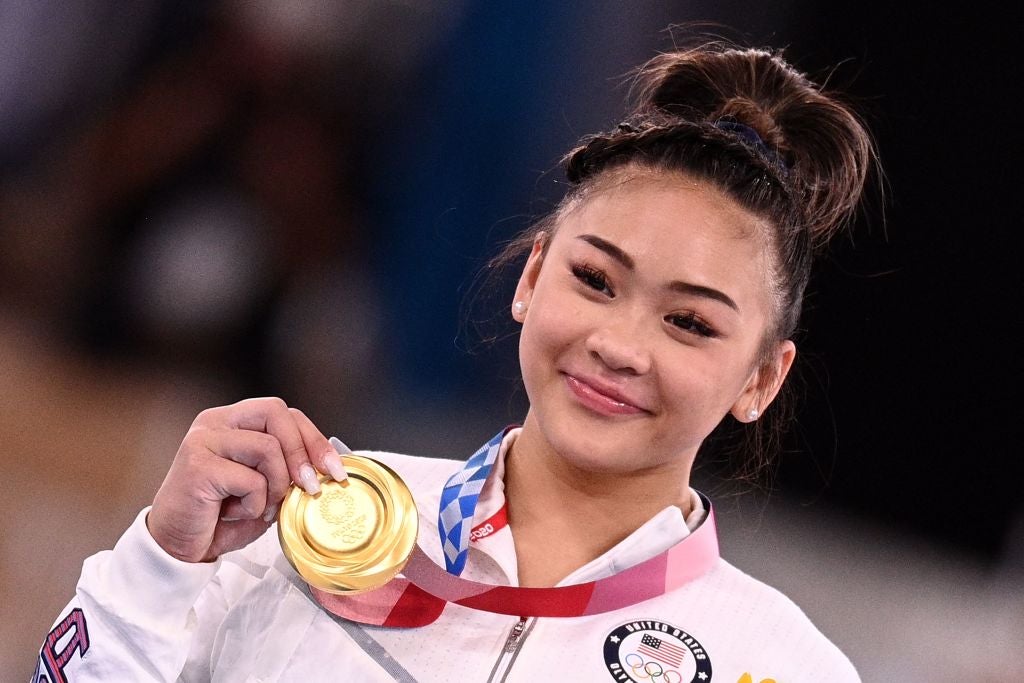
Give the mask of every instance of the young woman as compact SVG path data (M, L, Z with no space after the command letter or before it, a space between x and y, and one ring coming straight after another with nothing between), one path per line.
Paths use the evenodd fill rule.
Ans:
M87 559L75 597L42 646L38 680L651 681L857 681L853 666L788 599L718 558L710 502L689 487L691 468L706 438L725 419L757 429L787 376L797 352L792 341L814 252L852 216L874 158L871 141L856 115L771 52L710 44L659 56L639 70L636 109L614 130L587 138L564 159L571 190L551 216L511 246L508 256L528 252L510 311L521 327L520 362L530 407L521 427L501 431L466 463L377 452L365 454L395 470L413 492L419 517L418 545L402 576L368 593L338 597L306 583L283 553L278 534L268 532L285 501L344 499L345 470L337 450L303 414L276 398L260 398L202 412L186 435L161 489L113 549Z

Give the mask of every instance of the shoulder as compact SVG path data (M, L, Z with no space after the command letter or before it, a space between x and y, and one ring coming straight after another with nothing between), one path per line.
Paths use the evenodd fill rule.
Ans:
M791 670L791 677L800 680L827 680L856 682L860 680L853 665L843 652L822 633L795 602L778 590L747 574L721 558L716 565L699 583L703 584L702 597L708 612L716 615L716 620L729 625L730 637L754 659L774 660L777 667ZM799 657L793 658L793 653L799 653Z
M723 599L737 609L741 609L746 617L768 618L804 627L811 627L811 621L790 598L778 590L744 572L724 559L719 560L705 578L716 588L720 590Z

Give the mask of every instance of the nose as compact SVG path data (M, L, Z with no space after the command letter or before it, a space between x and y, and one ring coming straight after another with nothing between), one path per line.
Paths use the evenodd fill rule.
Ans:
M598 359L612 371L641 375L650 372L652 361L648 344L638 326L626 316L609 316L603 323L595 328L585 341L585 348L589 354Z

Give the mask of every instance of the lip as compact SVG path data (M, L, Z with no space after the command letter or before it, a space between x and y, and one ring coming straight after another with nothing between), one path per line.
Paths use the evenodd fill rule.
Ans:
M651 412L640 405L637 400L625 395L616 389L594 378L587 378L566 373L564 377L568 388L581 404L593 411L603 415L637 415Z

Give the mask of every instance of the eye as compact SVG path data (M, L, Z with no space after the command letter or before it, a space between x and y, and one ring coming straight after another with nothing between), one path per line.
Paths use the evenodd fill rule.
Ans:
M701 337L711 338L715 338L719 336L716 330L706 323L698 316L695 313L689 312L687 313L681 313L671 314L665 317L666 322L683 331L694 334Z
M614 293L609 289L607 275L602 271L586 264L572 265L572 273L581 283L594 290L613 297Z

